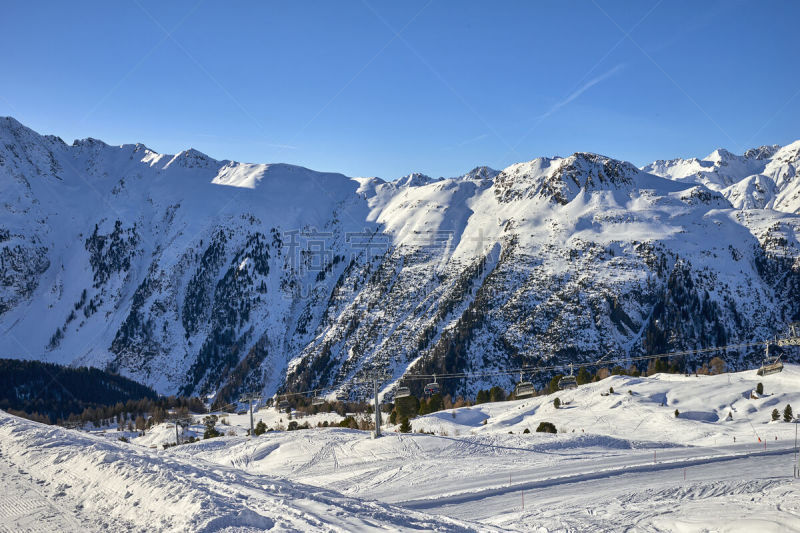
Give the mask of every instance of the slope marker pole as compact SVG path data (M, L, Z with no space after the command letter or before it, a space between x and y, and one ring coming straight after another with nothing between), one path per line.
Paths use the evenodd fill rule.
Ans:
M795 426L796 430L795 439L795 477L800 477L800 461L798 461L798 420L795 420Z

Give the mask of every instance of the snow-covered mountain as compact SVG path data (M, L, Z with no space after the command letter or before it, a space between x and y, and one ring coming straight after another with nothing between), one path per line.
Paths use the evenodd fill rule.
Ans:
M165 393L212 394L231 399L241 392L337 388L355 394L362 373L379 367L398 379L406 372L480 371L546 362L550 364L733 343L771 337L800 315L799 203L795 181L800 144L759 149L738 157L719 150L709 160L657 162L641 170L628 163L589 153L517 163L499 172L481 166L460 177L436 180L417 173L396 181L324 173L286 164L259 165L215 160L193 149L174 155L158 154L142 145L110 146L91 138L68 145L56 137L39 135L10 118L0 119L0 355L105 367L138 379ZM762 352L745 349L724 354L735 365L752 364ZM485 384L478 380L446 384L449 390L468 393Z
M673 179L685 183L695 183L704 185L710 189L719 191L737 208L749 209L766 207L782 211L797 213L800 209L800 183L795 178L800 167L800 140L781 148L777 145L760 147L748 150L741 156L733 154L723 149L718 149L704 159L675 159L667 161L660 160L646 166L642 170L656 175Z

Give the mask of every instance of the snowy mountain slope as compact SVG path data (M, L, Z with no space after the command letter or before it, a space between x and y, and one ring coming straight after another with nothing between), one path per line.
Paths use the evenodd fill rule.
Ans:
M226 468L193 459L183 459L124 443L117 443L56 427L41 425L0 412L0 477L4 482L4 493L0 500L0 523L13 529L13 520L20 527L50 525L56 530L105 531L262 531L272 529L283 531L469 531L478 529L469 523L347 497L335 492L265 476L253 476L236 469Z
M373 439L368 432L328 427L269 432L254 438L244 436L248 415L226 415L231 425L217 427L237 434L156 450L148 446L169 442L174 428L164 423L128 444L116 441L116 430L102 436L38 424L0 412L0 528L11 530L255 531L266 529L281 531L498 531L800 531L800 486L791 475L796 464L795 423L771 420L771 409L800 404L800 366L789 364L782 373L760 378L753 371L707 376L661 374L640 378L616 376L551 395L451 409L412 419L415 433L401 434L385 426L383 438ZM283 415L271 409L255 413L273 427ZM553 422L560 432L553 434L534 431L541 421ZM765 389L758 399L749 397L760 381ZM556 395L564 402L558 410L552 404Z
M397 427L386 427L384 438L372 439L364 432L335 428L267 433L256 439L233 437L170 448L166 453L185 459L193 458L258 475L268 475L338 491L352 497L373 497L385 502L511 530L582 531L638 530L647 531L797 531L800 527L798 485L791 475L796 460L794 443L796 424L771 420L771 410L800 405L800 367L788 364L783 373L759 378L754 371L705 376L659 374L641 378L616 376L571 390L522 400L484 404L442 411L411 420L414 434L392 433ZM538 433L534 430L542 420L556 424L559 434ZM749 397L760 381L765 391L757 400ZM247 417L230 416L231 423L247 425ZM552 405L555 396L564 402L558 410ZM275 417L273 409L263 416Z
M762 172L770 159L780 147L776 146L763 146L757 149L750 150L740 157L724 149L718 149L702 159L693 158L687 159L659 160L642 168L646 172L684 182L701 183L714 190L718 190L733 184L745 177Z
M769 208L735 209L725 194L689 180L659 178L624 162L588 153L516 164L498 173L483 166L457 178L433 179L418 174L393 182L318 172L286 164L259 165L214 160L192 149L173 156L158 154L141 145L109 146L92 138L69 145L55 137L39 135L10 118L0 119L0 333L0 355L106 367L150 384L162 393L211 394L226 402L244 391L339 389L356 396L363 391L355 378L376 367L398 379L406 372L480 371L529 364L593 360L610 352L622 356L764 339L781 332L786 322L800 317L799 216ZM782 207L792 202L789 192L800 142L782 149L746 156L741 168L759 167L774 177ZM734 366L752 364L762 356L757 349L732 351L724 355ZM471 394L488 383L478 379L451 384L448 392Z
M800 140L783 147L776 145L756 148L748 150L741 156L733 154L723 149L716 150L704 159L687 159L660 160L642 168L643 171L685 183L695 183L704 185L710 189L719 191L731 202L734 207L743 209L768 208L795 213L800 209L800 184L794 179L800 166Z
M456 417L452 416L452 411L443 411L415 419L413 426L416 430L454 435L485 435L512 432L517 435L526 429L534 431L539 422L545 420L555 423L561 432L600 435L617 440L618 446L634 449L677 446L701 446L710 447L738 442L755 443L780 441L793 442L795 431L793 424L771 421L772 410L777 408L781 414L786 405L800 405L800 366L787 364L784 372L766 377L757 376L754 370L729 374L688 376L677 374L657 374L646 377L614 376L569 390L512 402L489 403L456 410ZM757 398L749 397L761 382L765 392ZM557 396L562 402L562 408L554 408L553 401ZM677 409L680 413L676 420L673 412Z

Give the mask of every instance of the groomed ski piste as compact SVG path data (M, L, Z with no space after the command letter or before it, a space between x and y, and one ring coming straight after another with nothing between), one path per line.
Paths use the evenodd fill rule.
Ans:
M272 431L252 439L245 434L250 415L225 415L229 426L217 425L227 436L162 449L159 444L174 442L174 427L164 423L129 443L119 442L115 431L89 433L41 425L0 412L0 531L372 531L738 531L757 532L800 531L800 479L795 478L797 424L782 421L786 404L800 410L800 365L787 365L782 373L761 377L753 370L709 376L658 374L648 377L619 376L548 395L442 411L411 420L413 433L399 434L396 426L385 426L382 438L372 439L369 432L331 427L292 431ZM254 415L272 428L288 422L286 414L263 408ZM558 434L535 432L542 420L555 424ZM300 421L335 421L339 415L325 414ZM765 391L755 399L752 394L760 381ZM779 409L779 421L772 421L772 409ZM552 402L557 396L563 404L557 410Z

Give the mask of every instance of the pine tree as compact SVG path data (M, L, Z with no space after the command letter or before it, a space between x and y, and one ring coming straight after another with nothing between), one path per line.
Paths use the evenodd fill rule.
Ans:
M266 424L261 420L259 420L254 429L254 432L256 436L262 435L266 432L267 428Z
M779 420L780 416L780 414L777 408L776 408L772 410L771 417L774 422L775 421Z
M402 433L410 433L412 429L408 418L404 417L401 423L399 430Z
M481 389L478 393L476 399L476 404L488 403L489 399L489 395L488 391Z
M215 426L218 419L217 415L211 415L203 418L203 423L206 428L204 432L204 439L207 439L221 436L221 433L216 430Z
M428 400L427 400L423 398L419 403L419 407L418 414L421 415L425 415L430 413L431 412Z
M490 401L493 402L500 402L506 400L506 393L501 387L497 386L493 386L489 391Z
M421 402L414 396L403 397L395 400L395 410L397 413L396 418L401 421L404 417L412 417L417 415L419 411Z
M678 409L677 408L674 412L674 415L676 418L679 417L680 413Z
M553 404L554 408L559 409L561 405L561 402L559 398L557 397L556 397L553 402Z
M763 395L764 390L763 385L760 381L757 385L756 389L756 393L759 395Z
M444 405L442 395L437 393L431 396L428 401L428 413L436 412L444 409Z
M793 412L791 407L788 403L784 410L783 414L783 418L785 422L791 422L793 419Z
M563 376L563 374L556 374L550 381L547 387L547 393L550 393L555 392L559 390L558 385L558 383Z

